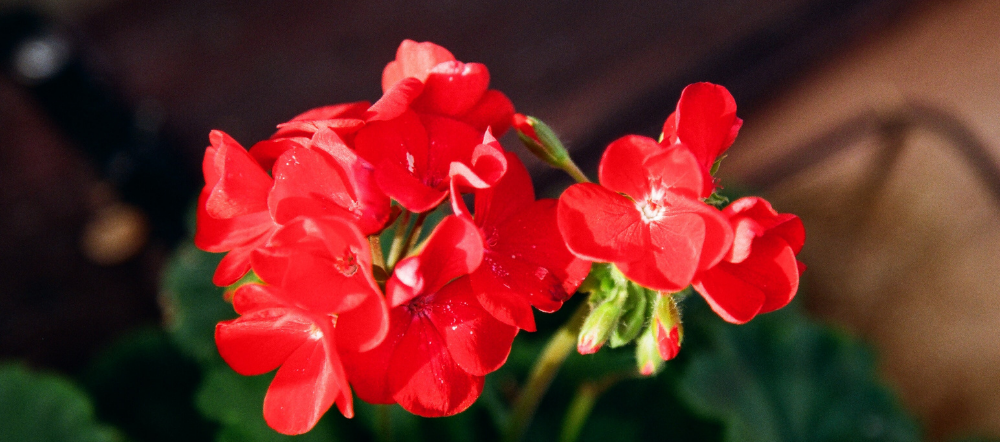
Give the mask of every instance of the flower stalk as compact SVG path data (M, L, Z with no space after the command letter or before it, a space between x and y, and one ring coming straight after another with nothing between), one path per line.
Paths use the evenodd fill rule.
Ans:
M517 442L521 439L531 422L542 398L568 356L576 348L577 337L590 308L588 303L582 302L574 313L570 320L557 330L549 340L542 352L536 360L527 380L513 406L503 440L507 442Z

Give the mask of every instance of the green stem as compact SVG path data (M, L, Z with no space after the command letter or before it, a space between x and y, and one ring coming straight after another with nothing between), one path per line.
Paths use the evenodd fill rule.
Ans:
M420 232L422 229L423 224L429 213L430 212L424 212L419 214L415 222L413 229L410 231L409 236L406 242L406 247L404 250L404 255L414 248L420 236Z
M517 442L522 438L536 411L541 399L544 395L564 361L575 348L577 341L577 336L590 308L588 302L582 302L570 320L565 324L552 336L535 363L527 381L514 404L509 419L504 440L508 442Z
M407 239L406 235L411 215L410 211L404 209L403 213L399 217L393 239L386 262L385 272L390 273L401 256Z
M579 183L589 183L590 181L586 176L573 161L569 157L562 165L561 169L568 173L575 180Z
M391 422L391 405L376 405L378 421L378 442L391 442L394 440Z
M560 436L560 442L572 442L576 441L599 396L619 381L629 377L623 373L612 373L597 381L589 381L582 383L568 408Z

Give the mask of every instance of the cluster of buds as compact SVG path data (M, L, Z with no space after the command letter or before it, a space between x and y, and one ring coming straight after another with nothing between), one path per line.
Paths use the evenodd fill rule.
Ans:
M533 309L554 313L582 284L592 309L580 335L578 351L591 354L603 345L622 346L636 339L640 372L650 374L679 351L682 333L676 293L692 285L724 319L738 323L789 303L796 290L800 269L795 258L804 236L798 217L778 214L761 198L742 199L721 210L708 203L718 201L713 174L719 156L733 142L740 125L731 96L720 86L701 83L687 87L659 142L634 135L612 142L601 161L600 185L588 183L551 130L537 119L516 114L505 94L489 88L489 72L482 64L461 62L441 46L405 40L384 70L379 101L338 104L310 110L280 125L274 135L246 149L220 130L211 132L203 166L206 183L199 199L195 244L206 251L225 253L213 277L215 284L230 287L237 319L218 323L215 338L221 356L238 373L252 376L278 369L264 400L264 418L273 429L286 434L306 433L334 403L347 418L353 416L353 396L374 404L396 404L421 416L447 416L466 410L482 393L484 377L505 363L516 333L535 330ZM496 139L513 124L531 151L580 180L558 199L536 199L529 174L517 156L505 150ZM435 226L427 222L434 211L447 213ZM472 195L471 210L462 194Z

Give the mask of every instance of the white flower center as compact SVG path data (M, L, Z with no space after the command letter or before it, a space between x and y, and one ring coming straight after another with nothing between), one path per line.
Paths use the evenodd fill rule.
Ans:
M665 192L662 188L653 188L650 193L643 198L636 201L636 207L642 217L643 221L648 222L656 221L663 218L666 213L666 205L664 200Z

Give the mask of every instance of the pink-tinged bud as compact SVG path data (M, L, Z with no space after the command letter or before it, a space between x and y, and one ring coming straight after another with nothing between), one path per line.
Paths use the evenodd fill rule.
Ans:
M512 125L518 133L526 136L539 145L542 143L539 139L534 129L526 116L519 113L515 113L512 118Z
M673 296L669 295L661 295L656 302L653 318L654 319L656 348L660 356L664 361L673 359L679 353L683 335L680 314Z
M642 334L636 341L636 362L639 373L645 376L651 376L658 372L664 365L659 353L654 333L655 321L645 328Z
M578 344L577 349L580 354L592 354L599 350L608 339L622 315L624 296L615 294L603 302L593 309L590 314L585 320L578 337Z
M553 130L543 122L534 117L515 114L511 121L525 147L535 155L553 167L564 169L572 162L566 149Z
M661 358L665 361L670 360L677 356L680 350L680 345L681 335L679 325L672 328L668 331L661 324L657 323L656 339L657 349Z
M603 343L600 339L600 337L593 333L585 335L581 335L578 344L577 349L580 354L592 354L597 352L603 345Z

